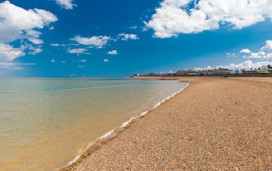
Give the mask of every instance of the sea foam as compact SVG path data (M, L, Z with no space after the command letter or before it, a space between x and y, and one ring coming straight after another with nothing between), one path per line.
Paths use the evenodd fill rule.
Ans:
M88 156L88 150L93 147L94 148L98 148L102 146L106 142L117 136L119 133L123 131L127 128L133 123L134 123L146 115L151 111L159 107L160 105L169 100L175 96L180 93L186 88L190 85L189 84L188 82L184 87L179 90L171 95L163 99L159 102L149 109L141 113L140 115L132 117L127 121L123 122L119 128L116 128L111 130L95 140L88 144L87 148L85 148L85 150L79 152L79 155L75 157L72 161L69 162L67 166L63 167L65 168L73 165L77 163L79 159ZM97 150L93 150L92 152L96 151Z

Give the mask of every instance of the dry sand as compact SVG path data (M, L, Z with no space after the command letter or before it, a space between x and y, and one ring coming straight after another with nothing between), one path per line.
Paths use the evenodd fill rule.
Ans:
M190 82L190 86L170 100L164 103L114 138L73 166L65 169L72 170L182 170L216 170L220 169L229 170L272 170L272 83L233 79L229 78L191 78L187 78L178 78L181 80Z
M268 82L272 83L272 78L270 77L233 77L233 79L249 80L253 81Z

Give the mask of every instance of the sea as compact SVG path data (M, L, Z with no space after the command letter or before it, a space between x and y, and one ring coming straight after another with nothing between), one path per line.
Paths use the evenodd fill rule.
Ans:
M168 98L188 85L184 82L161 80L131 79L123 78L0 78L0 170L56 170L66 165L86 150L89 144L113 129L119 127L131 118L137 116L158 106L163 100Z

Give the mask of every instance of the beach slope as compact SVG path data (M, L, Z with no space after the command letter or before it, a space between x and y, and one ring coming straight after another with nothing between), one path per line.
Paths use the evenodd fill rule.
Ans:
M64 169L71 170L154 170L187 169L205 170L222 169L267 170L272 169L272 83L226 78L191 78L177 78L183 81L188 81L190 86L170 100L164 103L160 106L135 123L92 153L73 165Z

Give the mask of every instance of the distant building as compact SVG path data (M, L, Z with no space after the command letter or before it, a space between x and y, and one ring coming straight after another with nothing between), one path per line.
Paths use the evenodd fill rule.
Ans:
M264 74L272 73L271 70L272 72L272 68L269 64L268 66L262 66L262 67L257 69L257 73Z
M156 74L154 73L149 73L148 76L156 76Z
M237 74L236 71L237 70L232 70L231 69L230 74L235 75L233 74Z
M269 73L272 73L272 66L270 65L267 66L268 68Z
M230 71L228 69L222 68L221 67L216 70L216 71L218 75L223 75L230 74Z
M150 73L146 75L136 74L134 74L135 77L140 76L221 76L236 75L240 75L240 73L243 77L244 75L257 74L272 74L272 66L270 65L266 66L263 66L259 68L255 69L252 68L248 69L242 69L230 70L226 68L222 68L222 67L215 69L210 69L194 71L195 70L182 70L178 71L175 73L170 72L168 73L154 74L156 73Z
M134 74L134 76L138 77L139 76L142 74Z
M237 74L242 74L242 71L237 69L236 70L232 70L231 69L230 74L235 75L233 74L239 75Z
M207 75L217 75L216 69L212 69L214 70L209 70L207 71Z
M182 71L178 71L174 74L177 76L185 76L189 75L190 71L188 70L180 70Z
M201 74L198 72L191 72L187 74L190 76L199 76Z
M248 70L243 69L242 72L242 74L256 74L257 72L257 70L255 69L253 70L252 68Z

